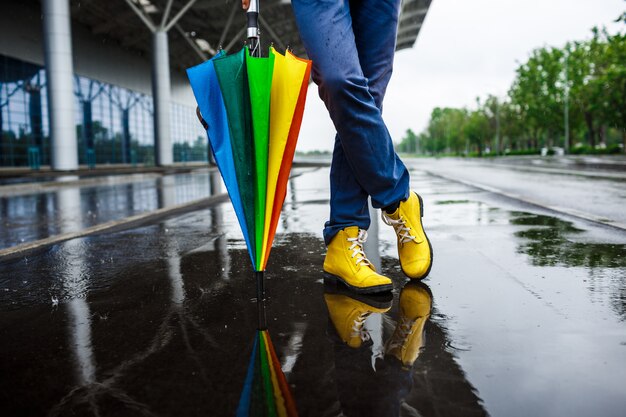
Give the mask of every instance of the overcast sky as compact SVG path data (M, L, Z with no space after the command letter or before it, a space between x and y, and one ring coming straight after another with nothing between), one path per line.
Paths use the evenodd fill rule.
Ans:
M433 107L453 107L474 106L475 98L492 94L505 97L519 62L525 61L532 49L543 46L563 46L567 41L589 39L592 26L605 26L613 33L624 29L624 24L612 23L626 8L626 1L620 0L433 0L414 47L398 52L395 57L394 72L385 98L383 116L395 142L399 141L409 127L419 134L426 126ZM310 84L298 150L332 149L335 129L318 94L316 84Z

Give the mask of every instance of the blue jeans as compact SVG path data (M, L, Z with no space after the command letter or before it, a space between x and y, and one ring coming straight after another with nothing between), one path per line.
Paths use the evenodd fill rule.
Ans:
M291 0L301 38L309 57L313 61L312 76L319 89L319 94L326 106L337 132L330 175L330 219L325 223L324 238L327 245L342 228L355 225L363 229L369 229L370 221L367 200L370 195L373 207L382 208L407 198L409 194L409 172L394 150L391 137L382 118L382 103L392 71L396 40L400 0L311 0Z

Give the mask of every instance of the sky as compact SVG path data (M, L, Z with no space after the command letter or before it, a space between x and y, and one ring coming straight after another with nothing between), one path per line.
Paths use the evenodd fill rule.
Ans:
M527 59L533 49L545 46L562 47L567 41L588 39L591 35L591 28L605 26L612 33L624 30L624 23L613 23L626 9L626 1L619 0L433 0L414 46L396 53L393 74L384 101L383 117L394 141L399 142L407 129L412 128L417 134L426 128L433 107L474 107L476 97L486 97L489 93L504 98L515 76L515 69ZM310 84L298 147L298 151L332 150L335 130L315 84Z

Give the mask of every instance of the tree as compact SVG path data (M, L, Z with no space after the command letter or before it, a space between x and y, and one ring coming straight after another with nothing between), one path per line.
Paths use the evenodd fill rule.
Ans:
M620 131L622 136L622 151L626 153L626 34L618 34L614 36L608 36L605 32L606 40L606 46L603 48L597 76L590 84L591 95L594 107L597 111L600 120Z
M417 136L412 129L407 129L404 136L401 141L398 145L397 148L399 152L410 153L414 154L419 152L418 145L418 140Z
M464 133L467 137L470 144L475 146L479 155L482 155L485 143L490 137L491 131L488 119L484 111L480 108L470 112L465 125L464 126Z
M509 93L512 103L518 107L526 123L532 140L531 147L538 147L540 135L545 134L550 145L554 144L554 135L562 130L563 124L563 90L560 85L562 74L562 59L564 55L562 50L555 48L540 48L533 51L528 61L516 70L517 75Z
M519 65L507 99L503 100L489 94L484 101L478 99L475 111L464 108L433 108L427 128L418 136L422 151L435 155L443 152L461 154L469 144L480 154L488 147L494 148L493 140L498 132L501 140L499 151L503 150L506 142L512 150L532 150L544 146L559 145L564 135L565 123L566 96L568 100L568 127L572 138L585 140L594 153L598 138L609 145L608 153L616 150L615 143L620 139L626 152L626 34L609 35L606 31L593 28L591 40L567 43L563 48L547 47L534 49L525 63ZM408 152L416 136L412 131L402 141Z

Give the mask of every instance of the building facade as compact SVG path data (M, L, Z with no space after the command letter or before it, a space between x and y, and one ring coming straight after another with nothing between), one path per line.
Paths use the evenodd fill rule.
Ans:
M149 57L118 44L105 36L97 37L78 22L72 20L72 54L74 66L73 85L74 94L73 119L75 124L78 158L79 164L89 166L118 163L151 165L155 163L154 110L151 87L151 70ZM45 68L42 13L40 1L23 1L1 2L0 12L0 167L38 166L51 164L48 87ZM171 143L174 162L207 161L208 153L206 135L195 115L195 101L183 71L171 71L171 99L169 110Z

